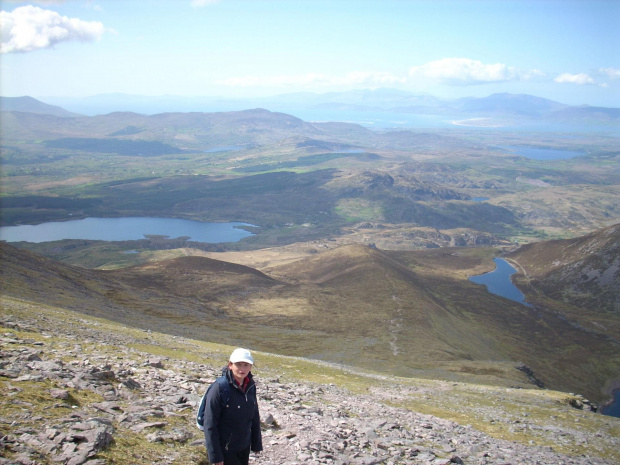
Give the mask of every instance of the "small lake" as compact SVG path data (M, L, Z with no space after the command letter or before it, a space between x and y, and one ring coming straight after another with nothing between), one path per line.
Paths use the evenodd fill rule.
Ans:
M605 415L616 417L620 417L620 389L613 391L613 402L601 408L601 413Z
M517 302L529 306L525 301L525 297L521 291L513 284L510 277L518 271L506 261L500 258L495 258L494 260L496 267L494 271L480 275L470 277L469 280L475 283L485 285L488 291L494 294Z
M586 155L585 153L576 151L549 149L536 148L521 146L499 146L498 148L514 153L516 155L531 159L543 161L553 160L568 159L580 156Z
M68 239L76 239L114 241L137 240L143 239L148 235L158 235L172 238L189 237L191 241L212 243L229 242L236 242L253 234L240 228L251 224L238 222L218 223L209 223L180 219L144 217L128 217L126 218L90 218L60 222L51 222L34 225L6 226L0 228L0 239L9 242L15 242L24 241L36 243Z

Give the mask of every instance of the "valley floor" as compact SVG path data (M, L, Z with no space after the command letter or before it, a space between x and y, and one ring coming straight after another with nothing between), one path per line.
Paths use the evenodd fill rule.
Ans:
M257 365L255 369L263 426L264 452L252 459L254 464L451 464L614 464L620 461L620 420L570 406L579 405L580 397L555 391L516 389L432 380L394 378L301 359L256 352ZM115 463L150 464L208 464L200 432L194 425L196 403L224 364L231 348L127 327L65 310L5 297L0 302L1 349L0 384L4 396L0 404L0 464L46 464L57 463L101 465Z

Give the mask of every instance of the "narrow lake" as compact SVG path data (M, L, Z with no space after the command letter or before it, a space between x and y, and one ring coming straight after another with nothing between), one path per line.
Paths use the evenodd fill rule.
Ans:
M494 271L480 275L470 277L469 280L475 283L485 285L489 292L520 303L529 306L525 301L525 297L521 291L513 284L510 277L518 271L502 258L494 258L496 266Z
M527 306L532 306L525 301L525 297L517 287L511 282L510 277L518 271L506 261L499 258L495 258L496 269L494 271L481 275L469 277L470 281L480 284L484 284L489 292L520 303ZM620 390L613 391L613 398L611 403L601 408L601 413L609 416L620 417Z
M580 156L586 155L586 153L575 151L536 148L524 146L499 146L498 148L512 152L517 155L531 159L544 161L551 160L568 159Z
M229 242L236 242L253 234L241 228L243 226L254 226L249 224L238 222L216 223L209 223L180 219L144 217L128 217L126 218L90 218L60 222L51 222L34 225L6 226L0 228L0 239L9 242L15 242L24 241L36 243L67 239L81 239L111 241L119 241L144 239L148 235L159 235L171 238L189 237L191 241L212 243Z

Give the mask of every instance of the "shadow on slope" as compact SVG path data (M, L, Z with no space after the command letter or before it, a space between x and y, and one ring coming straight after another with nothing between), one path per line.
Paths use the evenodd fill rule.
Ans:
M530 308L488 293L483 287L467 281L467 276L485 267L494 250L446 248L422 252L385 252L361 245L345 246L272 269L279 281L248 267L197 257L185 257L118 271L94 271L63 265L3 244L0 248L2 255L3 294L71 309L121 322L127 325L216 342L245 345L272 352L301 356L377 370L401 376L420 376L458 380L482 377L488 383L519 386L520 373L505 368L528 364L546 387L583 393L594 400L602 399L601 387L616 376L620 358L620 347L599 333L589 332L541 306Z

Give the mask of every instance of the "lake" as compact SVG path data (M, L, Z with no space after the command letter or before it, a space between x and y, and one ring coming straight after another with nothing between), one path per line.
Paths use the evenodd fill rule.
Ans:
M551 160L568 159L580 156L586 155L585 153L576 151L549 149L536 148L521 146L499 146L498 148L508 151L520 156L531 159L545 161Z
M180 219L145 217L128 217L126 218L89 218L60 222L51 222L34 225L6 226L0 228L0 239L9 242L15 242L24 241L36 243L68 239L80 239L112 241L138 240L143 239L148 235L159 235L171 238L189 237L191 241L212 243L229 242L236 242L253 234L240 228L244 226L254 226L243 222L209 223Z
M525 297L521 291L513 284L510 277L518 271L502 258L494 258L496 267L494 271L480 275L470 277L469 280L475 283L485 285L488 291L494 294L517 302L529 306L525 301Z
M620 389L613 391L613 402L601 408L601 413L605 415L616 417L620 417Z

